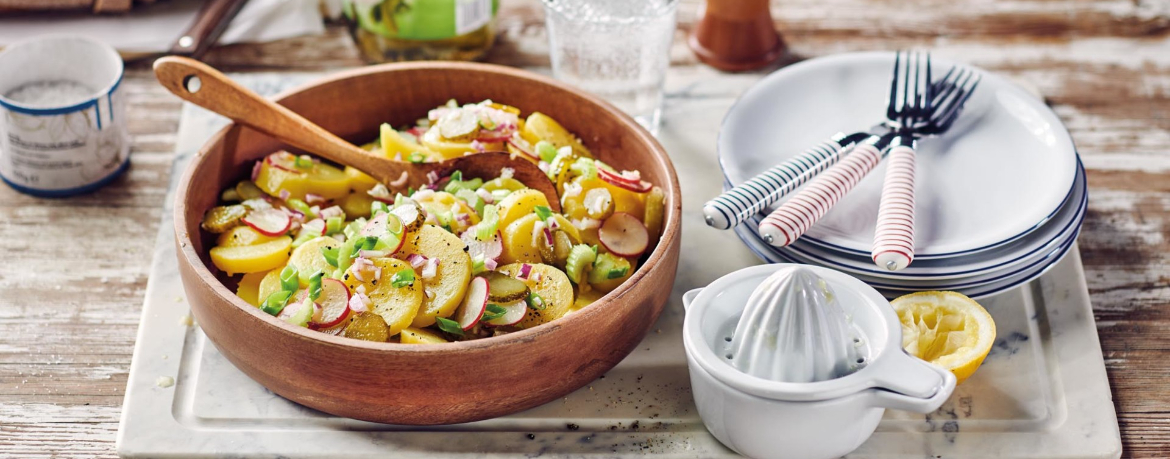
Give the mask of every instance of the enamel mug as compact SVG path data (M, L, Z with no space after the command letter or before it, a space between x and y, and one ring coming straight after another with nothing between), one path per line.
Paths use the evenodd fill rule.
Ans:
M23 193L45 197L60 197L89 192L109 182L128 167L130 145L126 123L124 94L119 90L124 71L123 62L114 49L102 43L76 36L47 36L15 44L0 51L0 177L10 186Z
M856 278L822 267L806 266L829 284L856 331L859 347L865 348L858 359L864 366L848 375L828 380L805 383L771 381L741 372L731 365L720 348L729 338L752 293L771 273L790 265L770 264L746 268L726 275L703 288L690 291L683 295L685 314L683 335L694 399L703 423L720 442L739 453L755 459L826 459L840 457L856 449L872 434L887 408L926 413L936 410L949 398L956 384L955 376L949 371L911 356L902 349L901 325L892 307L877 291Z

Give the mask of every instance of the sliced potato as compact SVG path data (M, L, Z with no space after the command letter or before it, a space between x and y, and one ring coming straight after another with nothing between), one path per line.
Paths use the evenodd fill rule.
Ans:
M356 193L364 194L379 183L377 180L361 171L351 166L346 166L343 171L348 179L351 190Z
M580 177L574 180L582 188L580 193L572 196L562 196L562 213L570 219L578 220L590 217L589 210L585 205L584 201L590 190L598 188L606 189L610 193L613 204L613 212L623 212L638 216L645 216L645 201L647 193L637 193L608 183L599 179L589 179Z
M450 317L463 299L471 277L471 258L464 250L465 245L460 238L434 225L424 225L416 238L404 245L402 250L394 256L404 258L412 254L440 260L435 276L430 279L423 279L419 268L417 277L425 287L426 296L421 307L413 318L412 326L420 328L435 324L435 317Z
M543 259L538 245L539 241L534 235L536 224L540 219L535 213L530 213L507 226L502 233L503 251L500 259L502 263L540 263Z
M534 112L527 118L521 131L521 136L533 145L542 140L548 141L558 148L570 145L576 155L591 157L591 153L580 140L552 118L540 112Z
M522 189L511 193L498 204L499 208L499 228L505 228L513 222L527 215L533 214L536 206L549 206L548 200L543 193L534 189Z
M279 237L266 236L252 228L248 226L238 226L219 235L216 242L217 246L230 247L255 245L261 243L269 242L278 239Z
M360 217L370 217L371 207L374 201L374 199L364 192L358 192L348 194L341 202L340 206L350 220Z
M237 296L254 306L260 306L260 299L259 295L260 285L264 278L268 275L268 271L257 272L245 274L238 284L237 289Z
M230 275L238 273L251 273L272 270L285 264L289 259L289 250L292 241L291 237L281 236L272 241L248 246L224 247L215 247L210 250L210 258L216 267Z
M643 221L648 231L650 244L655 244L663 229L665 209L665 196L664 192L660 187L654 186L647 195L645 201L645 214Z
M256 177L256 185L267 194L274 197L280 197L283 191L289 191L289 197L304 200L307 193L312 193L327 199L339 199L345 197L350 191L350 180L342 170L330 165L322 163L315 163L311 168L301 171L292 171L277 167L267 160L262 160L260 169Z
M445 158L438 153L426 147L408 139L392 128L388 125L384 124L381 129L381 144L383 153L387 158L396 159L403 161L408 161L413 153L417 152L423 155L424 161L431 162L443 160Z
M327 262L322 252L322 248L335 248L340 247L341 243L331 237L317 237L301 244L293 251L287 263L297 269L301 286L307 286L310 278L316 272L330 273L337 269Z
M605 295L606 292L602 292L598 290L589 288L578 290L576 299L570 313L578 311L598 300Z
M342 332L342 336L355 339L378 342L387 342L392 334L391 329L383 317L374 312L366 311L354 316Z
M280 291L282 288L280 276L283 266L282 266L267 272L258 285L258 291L257 295L258 303L256 304L261 304L273 293Z
M468 141L455 141L444 138L436 125L426 131L420 138L420 144L431 151L438 153L444 159L450 159L464 156L469 153L476 153L478 150ZM504 151L504 147L502 142L490 142L492 143L481 142L480 144L485 151Z
M364 285L367 295L373 303L372 311L382 317L388 329L388 336L394 336L410 325L423 302L424 295L423 284L420 279L416 279L412 284L396 288L391 281L394 275L401 271L412 269L410 265L400 260L391 258L378 258L371 261L376 268L382 270L377 279L372 278L367 282L358 281L355 276L346 275L344 281L351 291L355 290L360 285ZM353 327L352 323L346 330Z
M532 292L540 296L544 305L543 309L534 309L530 307L526 316L518 325L522 328L528 328L555 320L563 316L571 310L574 305L574 290L567 276L558 268L548 265L536 263L532 264L528 279L522 281L526 283ZM513 263L501 267L497 270L514 278L521 270L522 263Z
M483 184L482 188L489 192L499 190L517 191L527 188L523 183L513 178L499 177L488 181Z
M400 338L400 343L405 344L437 344L449 342L439 334L426 329L409 327L401 331Z

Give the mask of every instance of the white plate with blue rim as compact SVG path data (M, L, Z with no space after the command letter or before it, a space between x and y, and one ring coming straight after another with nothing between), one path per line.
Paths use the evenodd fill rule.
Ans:
M880 278L902 280L930 280L966 278L994 272L1014 266L1024 264L1065 241L1078 229L1083 220L1087 205L1087 189L1083 167L1079 167L1073 192L1054 217L1035 231L1020 239L996 248L960 257L938 259L916 260L907 268L894 272L882 269L874 264L869 257L845 255L826 250L818 246L797 241L786 248L768 247L774 251L781 251L818 264L848 272Z
M1077 167L1073 142L1057 116L1038 99L997 75L983 71L983 80L958 121L945 136L921 140L917 155L916 214L916 261L963 256L999 247L1026 236L1052 219L1072 192ZM764 169L784 161L840 131L863 131L883 119L894 52L845 53L801 62L768 75L741 96L724 119L718 142L718 156L727 183L740 184ZM800 239L833 252L864 257L870 254L885 164L880 164ZM942 75L953 63L934 58L934 74Z

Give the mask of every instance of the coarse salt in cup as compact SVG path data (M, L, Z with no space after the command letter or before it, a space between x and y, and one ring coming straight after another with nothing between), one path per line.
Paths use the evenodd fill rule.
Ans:
M14 189L30 195L46 197L63 197L92 191L111 181L129 166L129 140L126 122L124 97L119 88L124 69L122 59L112 47L87 38L75 36L48 36L17 43L0 52L0 178Z

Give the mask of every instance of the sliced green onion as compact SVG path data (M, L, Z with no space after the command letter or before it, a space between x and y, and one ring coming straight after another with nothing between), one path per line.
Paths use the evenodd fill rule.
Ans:
M611 269L607 274L607 279L616 279L624 277L628 273L629 267L623 267L619 269Z
M557 157L557 150L554 145L547 141L541 140L535 146L536 151L541 160L550 163Z
M326 220L326 233L329 235L335 234L342 231L345 221L344 217L331 217Z
M262 311L276 317L282 311L293 292L289 291L277 291L269 295L265 300L261 306Z
M574 163L569 166L570 170L579 176L582 176L588 179L593 179L597 177L597 168L593 159L583 157L577 159Z
M325 247L321 247L322 254L327 263L336 268L340 265L338 265L339 247Z
M485 312L481 318L481 321L487 321L494 320L501 317L507 313L506 309L496 304L487 304Z
M463 200L471 207L472 207L477 214L481 214L483 212L483 208L485 204L481 197L476 194L475 192L469 189L460 189L455 194L456 197Z
M308 287L309 293L309 298L314 301L318 299L322 292L322 280L324 273L320 271L316 271L310 278Z
M288 265L281 271L280 275L281 287L283 291L294 292L299 288L299 274L297 269L293 265Z
M457 170L450 174L450 180L453 181L462 181L463 179L462 172L458 170Z
M460 336L464 335L464 332L457 322L446 318L440 317L436 317L436 321L438 326L442 331Z
M477 231L476 236L478 240L487 242L492 239L496 234L499 221L498 213L498 209L496 205L485 205L483 219L477 226Z
M298 247L304 243L321 236L317 234L312 231L301 230L293 241L291 245L294 249Z
M349 238L338 248L337 268L338 268L333 277L339 279L344 277L346 270L348 270L352 264L354 251L353 249L356 243L356 238Z
M538 216L541 221L545 221L552 216L552 212L550 208L546 206L538 206L540 205L534 207L534 211Z
M486 269L485 265L485 261L483 255L478 255L472 259L472 275L475 275L485 271Z
M302 200L295 198L290 199L285 202L289 207L300 212L305 215L306 221L316 218L316 214L312 211L310 206Z
M394 274L391 279L391 285L396 288L401 288L413 285L415 281L415 277L413 269L409 268L406 268Z
M595 244L591 246L591 248L594 254L597 255L599 251L599 246Z
M538 294L534 292L530 291L526 299L527 306L531 309L538 310L543 310L547 307L542 297Z
M390 233L380 236L374 246L373 250L386 251L397 249L400 242L400 236Z
M421 163L425 161L425 156L420 152L412 152L409 156L409 161L412 163Z
M376 200L371 203L371 217L377 216L380 213L389 213L389 207L386 203Z
M301 155L296 157L294 161L294 166L299 169L308 169L312 168L313 164L312 160L309 156L305 155Z
M361 231L364 227L367 222L366 218L359 218L349 223L343 230L343 234L344 233L347 239L352 239L356 237Z

